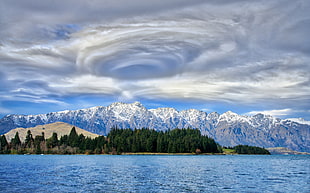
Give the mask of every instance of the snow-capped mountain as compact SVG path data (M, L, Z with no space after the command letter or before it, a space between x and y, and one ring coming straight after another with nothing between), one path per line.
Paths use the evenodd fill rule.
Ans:
M202 134L207 135L213 138L222 145L227 146L234 146L240 144L245 144L266 147L286 147L298 151L303 151L310 152L310 124L303 124L290 120L282 120L269 115L259 114L252 116L239 115L230 111L220 114L214 112L208 114L205 112L194 109L179 111L173 108L146 109L141 103L137 102L130 104L117 102L105 107L101 106L85 109L70 111L69 110L37 115L8 115L0 120L0 135L18 127L22 127L26 128L60 121L74 125L91 132L103 135L107 135L112 127L125 128L146 128L158 130L165 130L177 128L195 128L200 130Z

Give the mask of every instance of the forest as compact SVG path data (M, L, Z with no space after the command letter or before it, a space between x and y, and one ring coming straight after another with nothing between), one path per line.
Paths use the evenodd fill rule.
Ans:
M269 154L271 153L267 150L266 149L254 146L242 145L238 145L233 148L237 154Z
M108 135L109 136L99 136L93 139L77 133L75 127L73 127L68 135L58 137L57 133L55 133L49 138L45 139L44 132L40 135L33 137L29 129L24 142L21 141L18 132L16 132L15 136L9 143L4 135L0 136L0 154L111 154L134 153L144 152L145 153L191 153L195 154L212 153L222 153L222 147L211 138L201 134L199 130L187 128L188 129L177 129L165 131L157 131L145 128L141 129L124 129L112 128ZM246 146L236 146L235 152L242 154L253 154L263 152L258 147Z

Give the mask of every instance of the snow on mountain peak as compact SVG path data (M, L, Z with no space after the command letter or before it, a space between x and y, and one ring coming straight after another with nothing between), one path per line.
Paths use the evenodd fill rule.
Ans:
M57 112L59 113L69 113L71 111L69 110L64 110L62 111Z
M210 117L217 118L221 115L220 114L216 112L212 112L208 114L208 117L212 118Z
M241 116L231 111L228 111L224 113L219 116L219 120L224 121L230 122L234 122L238 120L240 117Z
M132 104L139 107L144 107L140 102L137 101L133 103Z
M145 108L140 102L127 103L119 102L115 102L108 106L108 108L113 108L117 107L122 108L134 107Z
M116 106L121 106L126 105L126 103L120 102L115 102L106 107L111 107L112 108Z

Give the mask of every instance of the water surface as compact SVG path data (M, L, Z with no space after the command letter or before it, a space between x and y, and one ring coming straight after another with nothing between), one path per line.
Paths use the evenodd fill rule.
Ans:
M135 155L121 156L99 155L0 155L0 191L3 192L310 192L310 156L295 156L291 155L287 156L271 155L273 156L239 155L189 156L170 156Z

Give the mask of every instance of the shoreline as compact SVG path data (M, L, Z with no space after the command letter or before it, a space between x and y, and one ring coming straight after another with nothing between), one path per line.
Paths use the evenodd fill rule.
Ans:
M141 152L137 152L135 153L129 152L125 153L115 154L78 154L80 153L74 154L29 154L31 153L23 154L0 154L0 156L3 155L36 155L40 156L45 155L109 155L113 156L122 155L146 155L163 156L167 155L170 156L192 156L209 155L260 155L258 154L235 154L217 153L203 153L199 154L193 153L159 153Z
M246 154L228 153L203 153L199 154L191 153L155 153L143 152L139 152L137 153L130 153L112 154L0 154L0 156L3 155L26 155L24 156L31 155L36 155L40 156L47 155L109 155L113 156L124 155L124 156L129 155L144 155L163 156L201 156L220 155L266 155L270 156L267 154ZM306 153L302 154L269 154L272 155L281 155L285 156L290 155L294 155L309 156L310 154L310 153Z
M138 152L134 153L132 152L128 152L126 153L122 153L118 155L225 155L227 154L219 153L202 153L198 154L194 153L160 153L144 152Z

